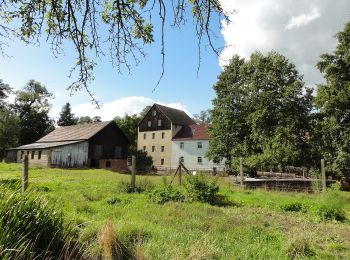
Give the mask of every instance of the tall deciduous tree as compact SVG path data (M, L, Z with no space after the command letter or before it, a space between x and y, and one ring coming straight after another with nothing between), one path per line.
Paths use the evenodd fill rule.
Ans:
M6 104L6 99L11 91L11 89L8 84L5 84L0 78L0 109L4 108Z
M316 65L326 79L326 83L318 85L316 99L316 105L319 110L320 118L319 122L322 139L319 144L322 149L322 154L328 163L328 169L336 173L350 176L350 22L345 24L344 30L336 34L338 45L333 53L321 55L320 60Z
M60 113L60 116L57 122L58 126L65 126L76 125L78 120L71 111L71 108L70 103L67 102L63 107Z
M124 65L129 69L133 62L138 63L139 57L145 56L143 46L154 42L154 33L159 31L161 43L161 53L164 65L165 49L165 32L169 19L172 27L182 27L186 22L188 17L186 11L192 15L195 27L195 34L200 44L206 39L208 43L213 49L217 53L212 40L214 24L219 28L221 24L220 16L228 21L228 17L221 6L219 0L203 0L199 1L185 0L173 0L169 1L159 0L152 1L138 0L97 1L61 0L42 1L34 0L2 0L0 7L0 51L5 46L8 38L15 37L27 43L36 43L44 39L51 43L54 54L62 54L62 43L67 42L72 43L76 51L77 60L72 70L78 73L77 80L71 84L70 89L87 88L87 84L93 79L92 73L98 58L102 57L104 53L103 49L108 49L113 65L117 66L118 70ZM154 29L155 25L160 25L159 29Z
M205 123L209 124L211 121L211 110L209 109L201 111L200 112L199 114L194 114L194 120L199 123Z
M20 119L20 132L19 143L23 145L34 142L39 139L50 131L54 130L53 124L53 120L49 116L49 111L51 106L50 101L53 97L52 93L49 92L44 85L39 82L32 80L30 80L23 89L16 92L16 97L15 102L13 106L14 110Z
M137 142L138 128L138 124L140 121L140 116L135 114L133 115L128 115L126 113L124 117L115 117L114 120L118 126L120 128L130 141L129 154L135 155L137 150Z
M247 61L235 55L229 64L221 74L214 88L216 92L216 97L213 102L214 106L212 113L212 124L209 130L210 138L209 157L217 161L225 158L228 163L234 163L238 157L244 157L246 165L254 169L261 168L283 167L289 165L300 166L309 163L309 148L308 139L310 112L312 108L312 99L311 90L305 87L301 77L293 64L288 61L285 57L275 52L270 52L266 56L256 51Z

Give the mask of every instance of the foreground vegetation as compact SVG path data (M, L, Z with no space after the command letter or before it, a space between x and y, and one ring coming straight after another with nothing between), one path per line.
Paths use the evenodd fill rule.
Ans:
M261 190L240 190L224 178L218 180L220 188L215 200L208 199L209 203L195 201L210 198L205 194L200 198L194 196L190 189L180 189L175 185L168 191L172 177L147 176L138 178L138 188L136 193L128 193L129 176L103 170L81 170L39 169L31 168L30 173L30 189L25 196L41 196L40 201L47 201L49 212L56 210L54 221L46 222L55 227L65 228L65 232L54 231L59 237L54 246L60 246L61 241L71 240L82 245L84 257L95 259L108 259L109 256L141 259L145 258L158 259L264 259L313 258L346 259L350 258L350 227L349 223L350 213L350 195L333 189L324 194L269 192ZM0 207L0 216L2 220L6 208L5 191L12 194L17 190L21 172L20 164L0 164L0 177L2 200ZM212 185L208 191L216 193L215 182L209 181ZM58 220L62 210L64 224ZM11 225L21 223L24 219L18 219L18 223L14 220ZM162 202L156 198L171 198ZM43 219L39 224L46 224ZM172 196L177 193L180 197ZM44 211L41 216L46 216Z

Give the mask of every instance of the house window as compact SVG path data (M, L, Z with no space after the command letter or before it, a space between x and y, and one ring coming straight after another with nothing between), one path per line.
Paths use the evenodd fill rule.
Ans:
M197 162L198 164L202 164L202 157L197 157Z
M94 155L97 157L102 157L103 151L103 146L98 144L95 145L95 150Z
M143 146L143 151L146 151L146 146Z
M197 142L197 148L200 149L202 148L202 142Z
M143 138L145 141L146 137L146 133L144 133Z
M179 162L184 163L184 157L182 155L179 159Z
M162 133L162 139L166 138L165 137L165 133L163 131Z
M122 151L122 146L116 146L115 149L115 158L120 159L118 158L122 158L122 153L123 149Z
M162 122L160 121L162 120L158 120L158 126L160 127Z
M164 165L164 159L162 157L161 161L161 165Z
M155 133L152 133L152 139L155 139Z
M41 157L42 151L38 151L38 158L40 161Z
M21 155L20 158L23 159L24 153L24 151L21 151Z
M151 127L151 121L148 121L148 127Z
M180 149L184 149L184 142L180 142Z
M156 110L153 110L152 114L153 112L153 116L156 116L157 112Z
M35 151L32 151L31 154L31 159L34 159L35 153Z
M164 152L164 146L161 146L161 152Z
M155 152L155 146L152 146L152 152Z

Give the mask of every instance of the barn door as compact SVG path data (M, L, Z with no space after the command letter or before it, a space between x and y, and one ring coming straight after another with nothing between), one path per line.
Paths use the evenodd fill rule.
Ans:
M53 152L52 150L51 161L51 166L54 167L59 167L61 166L63 161L62 158L62 151L58 150L54 150Z

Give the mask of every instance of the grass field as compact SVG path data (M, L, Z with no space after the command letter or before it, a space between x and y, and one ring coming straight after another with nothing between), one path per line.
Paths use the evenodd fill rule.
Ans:
M225 178L219 179L220 187L219 194L225 197L226 206L217 206L196 202L171 202L160 205L149 201L147 192L132 194L122 192L120 188L122 181L130 181L130 176L102 170L81 170L39 169L31 168L29 175L29 187L38 191L49 203L62 210L67 223L72 223L76 228L81 240L87 245L89 256L94 259L101 250L101 231L107 222L112 223L118 240L130 248L137 248L138 255L150 259L279 259L300 258L323 259L350 259L350 222L346 220L340 222L321 214L320 208L327 207L343 210L346 218L350 219L350 194L335 190L331 190L325 194L288 193L259 190L242 190L234 186ZM0 164L0 182L7 183L4 179L21 179L21 166L16 164ZM138 181L147 186L162 185L163 177L155 176L138 177Z

